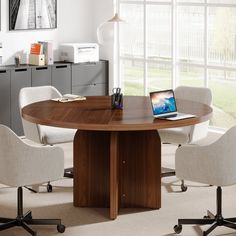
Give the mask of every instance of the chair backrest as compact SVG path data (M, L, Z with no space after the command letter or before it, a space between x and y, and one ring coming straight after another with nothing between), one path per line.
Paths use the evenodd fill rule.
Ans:
M0 140L1 138L0 147L0 177L1 183L8 184L9 184L9 180L10 182L13 180L10 180L12 173L15 173L15 168L13 165L15 161L16 166L17 164L18 146L17 146L21 141L14 132L7 127L3 125L0 125Z
M47 100L63 96L61 94L55 87L51 86L40 86L38 87L26 87L21 89L19 95L19 103L20 111L25 106L32 103ZM40 128L39 130L40 125L32 123L27 121L21 116L24 133L26 137L27 138L36 142L41 143L42 143L40 132Z
M180 86L175 89L175 96L177 99L181 99L202 103L210 106L212 102L212 94L210 89L201 87ZM202 123L191 126L191 127L189 135L190 139L190 143L193 143L198 141L206 137L208 132L209 121L207 121Z
M0 125L0 182L7 185L16 187L28 185L35 184L43 183L47 181L55 180L63 176L64 168L64 155L63 150L59 147L37 145L35 144L28 144L20 138L10 129L4 125Z
M201 183L209 184L217 186L226 186L236 184L236 159L235 155L236 151L236 147L235 143L236 137L236 126L233 126L218 139L214 142L210 144L206 145L188 145L181 147L176 150L176 160L175 158L176 175L178 178Z
M27 87L23 88L20 90L19 99L20 107L21 109L25 106L32 103L50 99L59 97L63 96L61 94L55 87L51 86L39 86L37 87Z
M205 104L210 106L212 102L212 94L210 89L208 88L198 87L180 86L175 89L175 97L178 99L182 99L197 102Z
M211 169L213 168L215 173L214 177L215 183L213 181L213 184L217 184L219 186L225 186L229 185L236 184L236 157L235 159L236 147L235 143L236 137L236 126L233 126L223 135L217 141L212 144L208 146L205 147L208 148L209 153L209 165L211 165Z

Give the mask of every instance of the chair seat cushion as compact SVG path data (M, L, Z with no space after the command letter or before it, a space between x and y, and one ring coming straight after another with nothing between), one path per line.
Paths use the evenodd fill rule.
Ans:
M191 127L187 126L187 127L176 128L162 129L158 130L161 140L161 142L166 143L184 144L186 144L190 142L190 137L189 135Z
M43 144L55 144L59 143L72 142L74 138L74 136L77 130L75 129L71 129L55 127L40 125L39 128L40 136Z

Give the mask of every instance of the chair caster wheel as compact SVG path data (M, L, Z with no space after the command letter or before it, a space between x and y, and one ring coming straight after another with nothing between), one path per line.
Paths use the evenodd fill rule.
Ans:
M175 225L174 228L175 233L177 234L181 233L182 229L182 225Z
M182 184L181 183L181 188L182 192L186 192L188 188L186 185Z
M52 186L49 182L47 185L47 192L52 192Z
M64 233L65 231L65 226L63 224L59 224L58 226L57 224L57 231L60 233Z

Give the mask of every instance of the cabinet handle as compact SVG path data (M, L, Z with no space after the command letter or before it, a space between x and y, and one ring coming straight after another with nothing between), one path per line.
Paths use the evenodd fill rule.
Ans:
M6 70L0 70L0 73L6 73Z
M60 66L56 66L56 68L67 68L67 65L58 65Z
M24 69L15 69L15 72L18 72L27 71L27 68L22 68Z
M83 63L78 63L78 65L91 66L97 65L99 62L81 62Z
M94 84L90 84L87 86L91 87L95 87L96 86L95 82Z
M87 62L87 65L96 65L98 63L96 62Z
M47 67L37 67L36 70L47 70L49 68Z

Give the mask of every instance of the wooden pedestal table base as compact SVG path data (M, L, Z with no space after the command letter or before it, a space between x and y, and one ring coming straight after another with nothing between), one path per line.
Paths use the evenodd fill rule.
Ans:
M119 208L126 207L137 207L157 209L161 207L161 144L158 132L154 130L148 131L92 131L78 130L74 139L74 205L77 207L110 207L110 218L114 220L117 216Z

